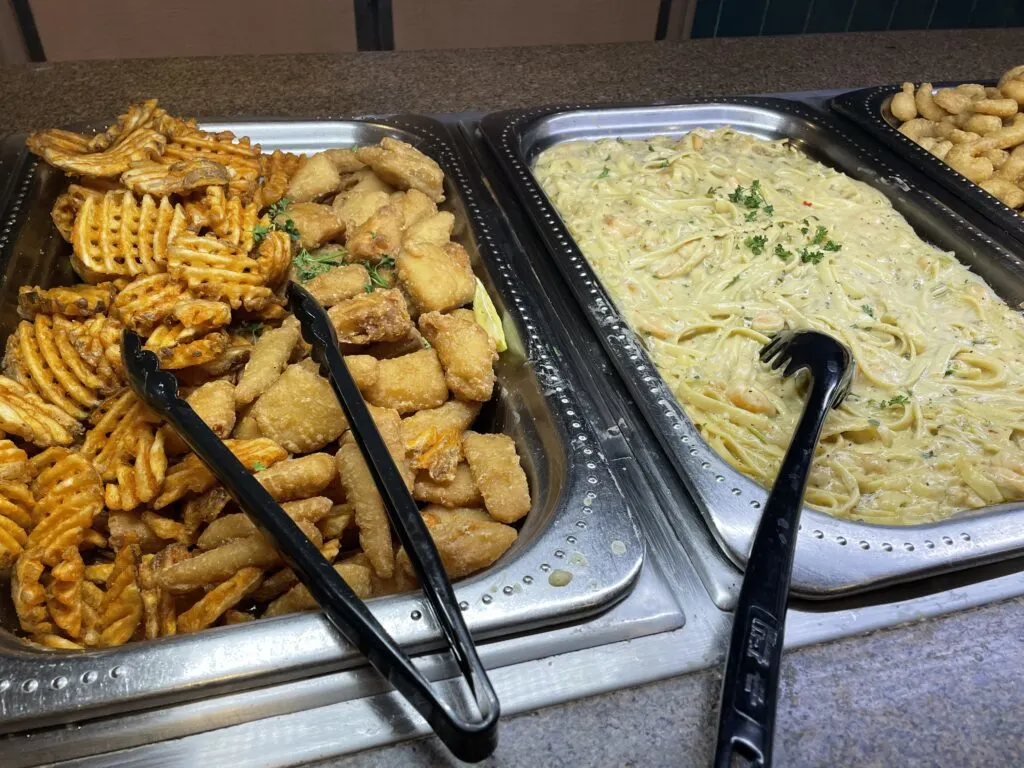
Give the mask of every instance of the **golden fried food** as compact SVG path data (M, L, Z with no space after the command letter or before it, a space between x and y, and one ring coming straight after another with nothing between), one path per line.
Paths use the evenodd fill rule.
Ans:
M444 200L443 185L444 174L436 162L409 144L395 139L384 138L377 147L364 147L356 152L357 157L374 171L381 179L399 189L415 189L424 193L436 203Z
M447 311L466 305L473 300L476 285L469 258L464 248L454 243L450 243L443 247L428 243L412 242L406 244L396 258L396 264L398 277L418 312Z
M513 523L529 513L531 503L526 475L521 467L514 443L510 437L500 434L481 434L468 430L463 437L463 450L474 480L484 499L486 510L494 518L503 523Z
M347 421L328 381L304 366L296 364L288 367L282 374L253 405L250 414L255 420L262 435L273 440L292 453L307 453L316 451L338 438L347 427Z
M121 175L120 180L125 187L140 196L147 194L159 197L185 193L210 186L226 186L230 180L228 169L219 163L203 158L193 158L168 165L159 162L147 160L136 161Z
M82 284L74 286L58 286L46 289L35 286L20 286L18 296L18 311L21 316L32 320L37 314L54 315L61 315L68 318L85 318L109 312L117 294L117 290L113 283L104 283L97 285Z
M299 233L298 245L303 248L313 249L343 233L344 224L337 212L331 206L312 202L291 203L283 212L276 217L275 222L281 225L290 220Z
M421 410L402 420L402 433L409 455L410 466L417 470L426 470L430 478L436 482L451 482L455 476L456 468L462 457L462 435L473 423L480 411L480 404L451 400L436 408Z
M484 402L491 398L495 381L493 366L498 357L494 340L488 334L477 322L471 310L457 310L449 314L433 312L421 315L418 321L420 330L435 350L445 373L445 380L449 389L459 399Z
M396 341L407 337L412 325L405 299L398 289L378 289L369 293L363 292L338 303L328 310L328 315L335 329L340 343L359 345L382 341Z
M426 349L403 356L379 361L377 382L363 394L368 402L379 407L393 408L403 414L425 409L437 408L448 399L448 390L437 354L433 349Z
M16 436L40 447L47 447L57 445L71 445L82 428L75 419L57 407L47 403L40 397L17 382L5 376L0 376L0 431Z
M370 282L369 275L365 266L361 264L355 264L332 268L326 272L312 279L304 286L319 303L328 308L365 292L365 288Z
M486 513L478 509L447 509L435 507L427 507L422 511L422 515L443 563L446 571L451 578L460 578L491 565L512 546L518 536L515 528L488 518ZM411 577L416 575L404 547L397 552L396 561L397 567Z
M1024 210L1024 187L1019 173L1002 173L1002 169L1010 163L1011 151L1024 146L1024 82L1020 73L1024 67L1015 67L1005 73L995 88L975 84L962 84L952 88L940 88L933 95L931 83L923 83L915 90L912 83L904 83L901 92L893 97L890 104L891 113L899 123L899 131L1013 210Z
M72 265L83 280L94 284L118 278L165 271L169 246L179 235L187 230L185 214L181 206L173 204L165 197L158 200L149 195L142 196L140 203L129 190L108 192L101 197L91 197L84 200L75 219L71 239L73 250Z
M104 132L89 136L56 130L32 135L31 150L77 175L50 211L55 228L71 245L71 262L84 285L20 288L18 312L26 319L7 340L0 386L0 569L10 569L13 605L28 644L52 650L106 647L313 608L316 603L275 549L170 426L128 390L120 354L122 331L133 330L175 376L190 406L265 487L361 598L413 589L412 568L395 567L396 550L388 515L336 398L283 302L285 281L297 278L329 309L347 365L404 480L421 502L442 505L425 510L453 577L490 564L516 537L479 508L489 504L509 509L511 495L490 492L499 481L484 457L465 461L463 439L481 404L449 397L486 399L493 387L492 346L464 307L474 300L476 284L465 249L450 241L455 218L436 206L443 198L443 176L438 165L408 144L387 139L375 147L330 150L308 157L277 151L267 154L243 137L203 131L194 121L172 117L151 100L133 105ZM980 155L1009 177L1021 164L995 140ZM943 142L969 135L965 124L946 127ZM992 103L987 117L998 117L1007 105ZM1005 98L983 92L976 100Z

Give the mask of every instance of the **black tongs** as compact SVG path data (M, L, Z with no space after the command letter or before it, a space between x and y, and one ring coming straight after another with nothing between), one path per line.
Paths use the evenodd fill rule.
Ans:
M340 353L335 330L323 307L301 286L289 282L286 293L288 307L300 324L303 338L312 346L312 356L331 384L387 508L391 521L412 563L434 615L472 693L479 717L466 718L453 711L315 546L254 477L179 395L176 375L160 370L157 355L142 348L141 337L128 330L123 331L122 355L128 380L135 393L170 423L279 550L343 637L361 652L372 666L408 700L457 758L474 763L490 755L496 747L500 705L464 621L451 584L418 509L388 451Z

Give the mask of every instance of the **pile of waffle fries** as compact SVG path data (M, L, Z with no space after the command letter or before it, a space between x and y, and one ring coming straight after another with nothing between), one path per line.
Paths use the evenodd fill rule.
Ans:
M436 162L408 144L387 137L376 146L329 150L309 157L262 149L233 134L206 132L149 101L133 106L104 132L90 136L54 129L30 135L28 149L70 177L51 214L82 284L19 288L20 325L8 339L0 379L0 569L10 570L13 602L27 643L52 648L106 647L316 607L311 595L182 439L127 388L119 351L125 328L139 333L166 369L174 370L191 406L276 499L362 598L390 594L416 586L408 556L394 543L385 508L329 384L319 373L281 296L288 279L300 280L329 311L348 365L405 480L417 500L450 576L456 579L490 565L516 541L516 524L532 507L527 480L511 437L470 429L495 387L496 342L467 307L479 294L467 251L451 239L455 216L441 209L444 175Z

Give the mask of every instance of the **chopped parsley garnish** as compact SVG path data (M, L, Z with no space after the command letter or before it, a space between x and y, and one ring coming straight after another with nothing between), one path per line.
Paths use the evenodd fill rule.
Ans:
M267 214L273 219L282 213L290 202L290 199L286 197L282 197L280 200L268 207Z
M263 463L258 461L253 464L253 472L259 472L263 471L267 469L267 466Z
M811 241L811 245L821 245L827 240L828 230L823 224L816 227L814 236Z
M755 179L748 190L739 185L727 198L734 203L741 205L750 210L745 216L745 221L754 221L759 209L769 216L774 216L774 207L768 204L762 193L760 181Z
M294 222L291 218L286 218L283 225L275 225L276 229L286 232L292 240L298 241L301 236Z
M944 373L944 377L948 377L953 375L955 371L955 367L952 362L948 363Z
M317 276L324 274L334 267L345 265L347 253L344 249L332 250L316 254L312 254L303 248L299 252L293 260L293 266L300 282L306 282Z
M648 144L648 151L653 152L657 151L655 147L651 144Z
M268 207L267 211L270 221L268 225L257 223L253 228L253 239L255 246L261 244L268 234L274 230L286 232L292 240L298 241L301 237L300 233L292 219L287 217L282 223L277 223L277 218L283 215L290 199L285 197Z
M390 256L386 256L376 265L367 264L366 266L369 277L369 281L364 288L367 293L371 293L375 287L390 288L391 285L387 278L380 274L379 270L391 268L395 267L395 259Z
M744 242L744 243L747 248L749 248L754 255L761 255L764 251L765 246L767 241L767 237L763 235L748 236Z
M923 459L927 459L934 458L935 454L935 450L930 450L920 454Z
M712 186L708 188L706 195L710 197L710 196L714 196L714 194L722 187L716 186Z
M773 253L784 262L788 262L793 255L792 251L785 249L781 244L777 244Z
M732 286L738 282L740 278L740 277L739 273L737 275L733 277L725 287L728 288L732 287Z
M873 318L875 317L874 309L868 304L860 305L863 312Z
M751 222L756 219L757 211L749 211L745 216L745 221Z
M257 223L253 228L253 238L254 244L258 246L273 229L273 225L264 225Z
M868 423L872 426L876 427L880 426L880 421L876 419L872 418L868 418Z
M769 216L774 216L774 206L770 205L765 205L763 209L765 214Z
M666 159L659 163L657 167L661 168L665 168L669 166L670 162L668 159Z
M818 264L823 259L825 255L822 251L813 251L803 247L799 252L801 260L804 263Z
M602 171L597 178L602 179L608 176L610 172L610 169L606 166L604 166Z
M888 400L884 400L879 403L879 407L884 409L885 408L893 407L899 405L905 405L910 402L910 398L906 395L900 394Z
M254 322L252 323L244 323L238 327L238 333L241 335L250 337L253 343L261 336L264 329L264 326L262 322Z

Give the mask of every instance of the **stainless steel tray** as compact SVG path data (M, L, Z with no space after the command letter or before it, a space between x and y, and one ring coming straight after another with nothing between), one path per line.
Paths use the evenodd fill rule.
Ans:
M656 135L679 135L698 127L728 126L766 138L789 138L809 155L881 190L922 237L953 253L983 277L1012 305L1024 301L1024 264L973 225L894 172L872 150L847 133L837 121L797 102L767 98L720 98L662 106L599 106L578 105L496 113L483 119L481 129L562 274L727 555L737 563L745 562L766 491L731 468L705 443L659 374L530 171L539 152L562 141L618 136L638 138ZM897 527L848 522L808 509L804 511L792 584L793 592L812 598L824 598L1005 558L1024 550L1024 505L1003 505L927 525Z
M401 117L345 121L204 123L205 127L249 136L265 148L304 152L376 142L385 135L408 141L436 159L445 171L447 204L456 216L456 236L471 252L475 271L487 287L504 321L510 347L498 363L499 395L487 418L516 439L534 496L534 505L513 548L493 568L455 585L471 631L477 639L519 633L597 613L628 594L643 565L644 543L598 446L597 437L582 415L588 404L570 390L529 292L523 290L483 211L483 201L443 126L427 117ZM0 734L218 694L359 665L361 661L318 613L299 614L104 650L51 652L28 649L11 634L16 622L5 588L0 603ZM10 137L0 144L0 203L6 203L0 225L0 337L14 327L17 286L27 283L51 284L71 280L65 244L50 225L48 210L64 183L59 173L23 153L23 137ZM410 651L424 651L442 645L420 593L371 600L372 609L391 634ZM550 578L557 569L571 574L571 580Z
M841 116L850 120L904 160L931 179L938 182L972 208L1024 244L1024 217L968 179L897 130L899 123L892 115L890 108L892 96L900 91L900 85L893 84L849 92L834 98L829 106ZM936 83L935 88L957 86L958 82ZM985 85L994 85L995 81L978 81Z

